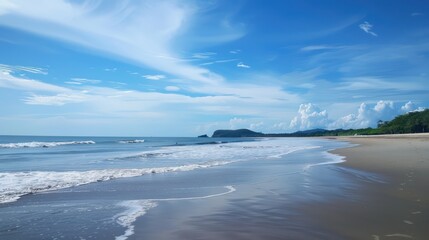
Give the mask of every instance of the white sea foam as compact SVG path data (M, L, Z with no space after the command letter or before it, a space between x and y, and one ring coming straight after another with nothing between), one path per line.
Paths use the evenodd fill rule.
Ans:
M8 143L0 144L0 148L30 148L49 147L53 147L65 145L85 144L95 144L95 142L93 141L66 141L62 142L32 142L12 143Z
M136 139L134 140L122 140L117 142L125 144L130 143L143 143L146 141L143 139Z
M90 183L110 180L120 178L141 176L147 174L174 172L192 171L193 170L223 165L233 162L231 161L213 161L199 164L192 164L170 167L147 168L135 169L108 169L102 170L80 171L53 172L43 171L19 172L14 172L0 173L0 203L12 202L17 200L22 196L28 194L56 190Z
M195 200L200 199L205 199L210 198L217 197L235 192L237 190L232 186L224 186L228 191L216 194L211 194L211 195L191 197L179 198L152 199L131 200L123 201L118 205L127 209L125 211L115 216L114 218L119 225L126 227L126 231L123 235L115 237L115 240L126 240L130 236L134 234L134 223L138 217L145 215L147 211L157 206L158 202L165 201Z
M166 147L156 150L143 152L138 154L123 156L114 160L135 158L150 159L168 159L179 160L200 159L204 159L212 161L219 160L232 159L240 161L245 160L250 160L272 158L280 158L285 155L298 151L319 148L321 146L295 144L297 145L291 145L290 140L274 139L276 140L272 140L249 142L244 142L213 144L182 146L174 146Z
M328 161L313 164L309 164L304 167L304 171L306 171L315 166L325 165L336 164L340 163L345 162L345 157L340 155L334 154L327 151L323 152L324 159L328 159Z
M126 230L124 234L120 236L115 237L115 240L125 240L130 236L134 234L134 227L133 223L135 222L137 218L146 214L148 210L157 206L157 203L150 200L131 200L125 201L120 203L119 205L128 209L114 217L117 223L122 226L126 228Z

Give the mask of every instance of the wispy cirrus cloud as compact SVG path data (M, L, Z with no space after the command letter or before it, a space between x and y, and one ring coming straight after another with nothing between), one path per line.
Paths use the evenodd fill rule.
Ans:
M194 53L192 56L192 58L199 59L208 59L212 57L218 53L210 52L204 52L202 53Z
M119 89L87 84L76 85L72 84L67 88L37 80L19 77L4 71L0 76L0 88L21 90L22 102L28 105L39 105L57 107L72 104L80 104L76 110L91 109L91 114L107 117L123 117L136 116L141 117L142 113L149 112L159 116L167 113L172 114L183 111L178 105L185 106L190 115L207 114L230 114L264 116L268 110L274 115L283 111L283 101L294 102L299 101L297 96L283 92L280 87L243 84L195 85L196 91L212 93L206 96L189 96L178 92L183 89L177 86L169 85L163 89L169 93L149 91L128 90L125 85ZM185 91L195 90L187 86ZM120 114L127 111L125 115Z
M240 49L237 49L229 51L229 53L233 54L237 54L241 52L241 50Z
M339 49L344 47L338 46L322 45L309 45L311 46L307 46L300 49L301 51L308 52L313 51L326 50Z
M56 92L67 92L70 90L69 89L55 85L46 83L39 81L31 79L22 78L14 76L11 72L3 71L4 72L0 72L0 88L5 88L21 90L30 91Z
M46 69L44 68L36 67L20 66L12 65L0 64L0 72L26 72L30 73L37 74L47 75L48 73Z
M250 68L250 66L243 63L244 62L239 62L239 64L238 62L236 66L240 68Z
M164 79L167 77L164 75L159 74L155 75L143 75L142 77L149 80L159 80Z
M60 93L62 94L50 95L38 95L34 94L25 98L24 101L26 104L33 105L41 105L56 106L60 106L71 103L77 103L82 102L86 100L86 98L85 94L68 94Z
M361 77L344 78L343 80L336 89L341 90L372 90L376 89L381 90L395 89L400 90L417 90L425 88L423 85L415 82L412 83L400 81L394 81L386 79L382 77L374 76L359 76Z
M181 48L175 45L182 36L187 36L189 40L201 41L193 38L194 33L186 32L201 18L210 23L205 15L196 13L199 2L189 1L154 1L149 4L145 1L131 1L109 2L109 4L102 2L83 1L73 2L62 0L52 2L48 0L41 0L37 2L20 0L12 1L5 0L17 7L7 8L0 4L0 25L3 25L52 38L76 44L111 56L115 56L160 72L161 74L142 76L147 79L154 80L164 79L167 73L173 77L181 80L181 88L191 92L207 95L222 96L228 94L241 98L250 97L263 102L277 101L270 95L260 94L261 89L257 84L241 84L239 89L235 89L236 85L228 83L223 76L203 67L181 58ZM215 38L209 41L217 41L221 42L233 40L245 34L245 25L233 23L229 17L217 14L221 20L217 26L207 29L204 24L197 24L205 29L205 36L220 35L219 39ZM297 98L292 94L284 92L280 86L263 86L262 88L273 89L284 99ZM248 64L240 63L236 67L245 68L250 68ZM206 51L196 57L210 56Z
M236 61L238 59L226 59L222 60L218 60L209 62L202 63L198 65L203 66L211 65L219 63L224 63Z
M84 83L91 84L98 84L102 82L103 81L95 79L79 78L71 78L72 82L74 82L76 84L86 84Z
M0 6L0 24L6 26L73 43L111 55L119 56L132 62L196 82L211 83L220 81L222 77L203 68L191 65L182 61L176 61L171 59L180 59L180 55L172 50L173 43L186 22L191 20L194 15L197 2L179 1L154 1L149 3L145 1L134 1L106 2L86 1L72 2L64 0L55 1L43 0L36 2L20 0L13 1L5 0ZM232 24L227 24L228 28L221 26L213 31L221 33L222 29L226 29L231 33L235 32ZM223 37L220 41L229 41L228 33Z
M359 25L359 28L363 30L365 32L373 36L379 36L374 32L372 31L373 25L366 21L365 22Z

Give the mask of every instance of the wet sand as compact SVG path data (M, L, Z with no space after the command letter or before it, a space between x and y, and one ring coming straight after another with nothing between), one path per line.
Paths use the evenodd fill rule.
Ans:
M361 201L342 199L323 205L306 205L302 210L315 217L315 222L329 231L335 232L346 239L372 239L376 240L389 239L429 239L429 134L409 134L407 135L339 137L335 139L348 141L360 145L355 147L335 150L334 153L346 156L346 162L341 165L345 167L370 172L380 175L382 182L367 181L355 194L362 196Z

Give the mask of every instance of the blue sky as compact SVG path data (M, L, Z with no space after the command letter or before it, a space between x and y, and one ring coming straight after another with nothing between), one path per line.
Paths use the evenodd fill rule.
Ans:
M429 107L429 3L425 1L222 1L130 1L2 0L0 6L0 134L147 136L193 136L212 132L217 129L247 128L265 132L289 132L314 128L348 128L375 127L377 120L390 120L396 115Z

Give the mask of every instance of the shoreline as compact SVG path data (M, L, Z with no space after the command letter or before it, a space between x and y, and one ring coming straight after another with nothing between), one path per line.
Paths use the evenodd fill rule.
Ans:
M362 187L354 194L362 196L362 201L352 201L345 199L340 199L323 206L310 206L306 211L314 211L318 223L348 239L425 239L429 237L429 230L427 226L429 219L429 170L429 134L405 134L403 135L389 135L367 136L339 137L329 138L341 141L346 141L357 145L349 148L335 149L332 153L344 156L346 161L338 165L345 168L372 173L381 177L382 182L361 180Z

